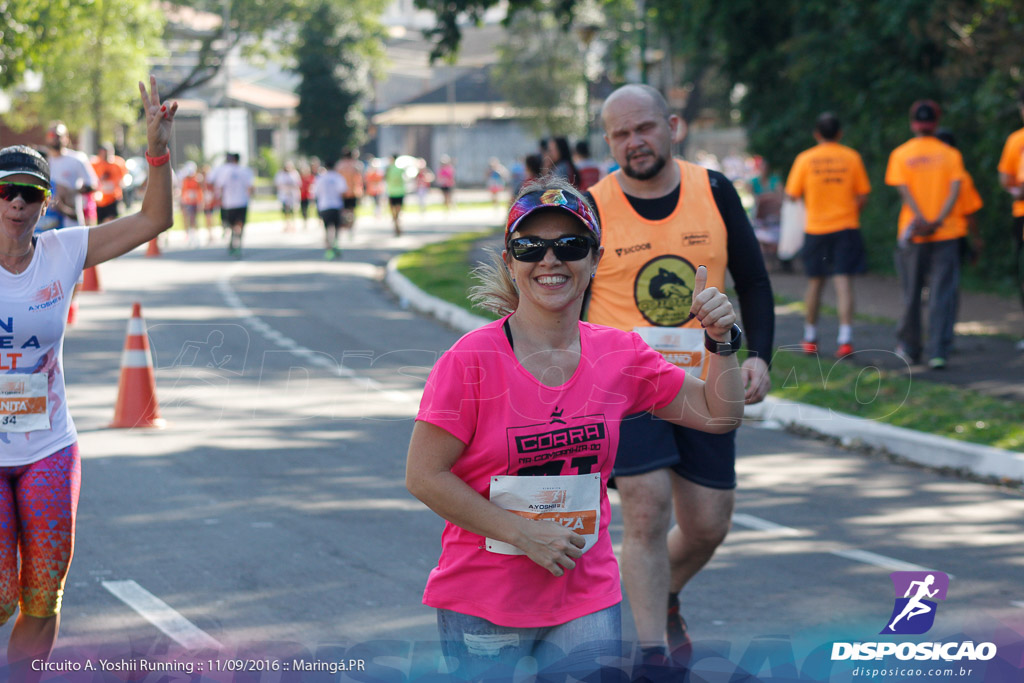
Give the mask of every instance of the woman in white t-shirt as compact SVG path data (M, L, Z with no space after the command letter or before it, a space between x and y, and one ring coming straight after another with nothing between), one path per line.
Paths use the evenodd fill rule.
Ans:
M36 223L45 212L50 193L50 170L47 160L29 146L0 148L0 624L5 623L21 607L7 647L12 681L34 681L41 676L37 662L48 658L57 636L63 587L73 551L75 518L81 475L75 426L67 410L62 353L70 296L82 270L117 257L156 237L173 224L173 198L168 146L177 104L161 105L153 77L149 87L139 84L147 125L149 180L140 212L92 228L78 227L33 234Z
M616 656L621 650L620 580L608 530L610 507L606 489L618 443L619 423L628 414L649 410L661 418L708 432L732 430L742 416L744 393L733 352L738 345L736 315L726 295L706 284L706 267L698 268L692 312L705 326L712 355L707 382L691 378L644 343L638 335L579 321L583 297L602 255L600 226L588 201L565 180L551 177L524 186L509 210L502 259L482 268L482 284L472 296L505 317L464 336L438 360L427 381L408 452L406 482L410 491L446 520L440 560L428 579L423 602L437 609L442 650L453 661L455 679L504 678L524 656L533 656L541 670L585 678L601 667L601 658Z

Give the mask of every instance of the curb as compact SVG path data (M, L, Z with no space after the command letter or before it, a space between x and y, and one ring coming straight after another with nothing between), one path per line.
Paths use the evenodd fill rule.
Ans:
M925 466L965 470L978 476L1020 481L1024 480L1024 454L988 446L955 440L857 417L810 405L769 396L761 404L745 407L744 419L798 426L819 434L839 439L844 446L864 445L876 448ZM385 283L398 298L403 306L432 316L464 334L490 321L422 291L397 270L397 257L387 263Z
M810 405L769 396L760 404L746 407L744 418L749 419L798 426L823 435L837 438L845 446L863 445L881 449L889 453L929 467L962 469L983 477L993 477L1017 481L1024 480L1024 454L987 446L957 440L886 424Z

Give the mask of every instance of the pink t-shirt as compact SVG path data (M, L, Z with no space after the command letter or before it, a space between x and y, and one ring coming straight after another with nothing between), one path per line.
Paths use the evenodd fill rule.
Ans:
M487 498L492 475L571 475L601 473L599 540L561 577L555 577L524 555L503 555L484 550L485 538L447 522L438 566L429 573L423 604L476 616L507 627L536 627L558 625L621 602L619 573L608 532L610 508L606 490L618 445L619 423L624 416L665 406L679 393L686 374L644 343L638 335L583 322L579 323L582 359L574 375L553 388L542 384L520 365L508 343L500 320L467 334L439 359L428 378L417 418L442 428L467 445L451 471Z

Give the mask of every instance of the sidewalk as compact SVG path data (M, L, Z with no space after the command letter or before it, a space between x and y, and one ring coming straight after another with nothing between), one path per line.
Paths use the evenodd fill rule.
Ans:
M896 320L900 310L900 295L895 276L869 275L859 278L854 286L859 318L854 324L854 341L858 353L842 362L869 365L910 374L925 381L946 382L1005 399L1024 401L1024 353L1016 350L1015 341L1024 334L1024 317L1018 302L987 294L963 292L954 352L946 369L938 372L921 365L909 367L894 353ZM950 439L827 411L813 406L770 398L763 403L748 408L746 417L766 425L793 425L840 440L845 445L861 445L879 449L930 467L953 468L978 476L1024 481L1024 454ZM488 321L421 291L398 272L393 261L387 267L386 284L415 310L425 311L464 333ZM798 346L803 335L803 312L799 304L776 305L775 347ZM802 301L807 279L801 274L771 274L775 296L795 302ZM834 353L837 324L834 314L823 314L819 321L820 350L825 358ZM501 248L500 238L491 237L482 241L469 257L469 267L485 257L484 248ZM822 305L835 307L834 290L827 285Z
M895 331L901 308L899 284L894 276L870 274L855 279L855 300L854 347L859 352L847 361L863 365L873 364L888 370L904 371L927 381L949 383L996 397L1024 401L1024 354L1016 349L1016 341L1024 335L1024 314L1018 301L982 293L962 292L954 348L946 369L935 371L922 364L908 368L893 352L896 346ZM777 316L775 342L777 347L799 345L803 335L803 306L783 306L776 307ZM807 280L802 274L772 273L773 293L787 300L802 302ZM838 323L834 313L823 313L819 318L819 348L823 355L830 356L835 352ZM830 283L825 289L822 305L835 308L835 293Z

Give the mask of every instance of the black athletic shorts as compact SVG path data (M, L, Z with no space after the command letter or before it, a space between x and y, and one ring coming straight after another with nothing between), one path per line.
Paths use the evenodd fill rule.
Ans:
M359 198L355 197L343 197L343 208L346 210L354 210L358 207Z
M320 211L320 217L324 224L325 229L334 228L339 228L341 225L341 209L333 208L335 209L328 209Z
M228 226L233 226L237 224L240 224L244 226L247 218L247 206L237 208L225 209L222 210L222 217Z
M118 209L118 202L115 201L106 206L97 206L97 222L101 224L106 221L117 218L119 214Z
M396 197L392 196L388 196L390 206L403 206L404 202L404 196L398 196Z
M620 425L619 444L612 476L626 476L642 474L669 466L682 477L704 487L727 490L736 488L735 457L736 430L723 434L712 434L672 424L646 412L625 417Z
M835 275L852 275L865 273L867 269L867 260L860 229L846 229L835 232L823 234L806 234L802 251L805 273L808 277L829 277Z

